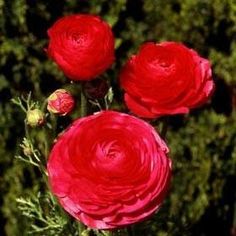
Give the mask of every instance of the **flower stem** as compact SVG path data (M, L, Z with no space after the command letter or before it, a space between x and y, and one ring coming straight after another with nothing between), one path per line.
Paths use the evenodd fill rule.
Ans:
M26 119L25 118L24 124L26 137L29 141L30 140L31 143L31 139L28 126Z
M80 222L78 222L78 225L79 235L82 235L82 233L85 229L85 226Z
M127 235L130 236L135 236L135 234L132 226L128 226L130 227L127 227Z
M47 129L45 126L43 129L44 144L44 152L45 160L47 160L49 152L49 144L48 140L49 140Z
M115 236L115 233L112 231L108 231L107 236Z
M81 83L81 102L80 113L81 117L82 117L86 116L87 112L87 100L83 92L83 86Z
M162 128L160 133L162 138L165 139L166 139L166 135L168 130L168 122L169 120L167 116L163 121Z

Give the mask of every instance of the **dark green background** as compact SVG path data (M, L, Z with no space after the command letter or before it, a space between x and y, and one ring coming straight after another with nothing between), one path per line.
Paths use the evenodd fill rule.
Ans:
M208 236L213 235L228 236L236 220L236 146L236 116L235 112L236 100L236 0L125 0L110 1L100 0L44 0L0 0L0 167L0 186L1 190L0 201L1 206L0 219L0 235L18 236L27 235L27 231L30 225L30 221L21 215L14 198L22 196L29 196L43 187L39 185L40 174L30 166L14 159L14 155L20 152L19 145L24 135L23 125L24 115L9 99L32 91L34 99L42 102L54 89L71 86L54 64L48 59L43 49L47 46L47 30L55 20L64 15L74 13L91 13L100 15L112 25L114 33L117 39L116 62L107 73L108 80L113 85L115 93L115 108L121 107L122 100L121 92L117 84L117 76L123 62L133 53L137 52L139 45L146 41L154 41L158 42L166 40L180 41L198 51L201 55L210 59L213 67L216 90L212 100L202 108L194 110L187 116L176 116L171 118L167 138L171 151L170 155L174 166L172 186L168 197L159 213L149 221L138 225L138 234L147 236L184 235ZM59 118L59 125L64 127L70 122L70 118ZM74 97L79 96L74 90ZM76 117L76 111L72 117Z

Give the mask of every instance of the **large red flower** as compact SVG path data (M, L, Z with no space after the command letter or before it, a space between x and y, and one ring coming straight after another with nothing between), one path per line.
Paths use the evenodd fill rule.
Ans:
M75 15L66 16L60 19L47 31L50 39L48 49L47 51L49 56L56 62L65 74L68 77L73 80L89 80L94 78L106 70L114 62L114 38L110 26L106 23L96 16L79 14Z
M110 229L120 227L140 221L146 218L156 211L160 206L164 198L169 186L171 167L171 162L167 156L168 148L155 131L153 127L141 120L132 116L126 114L110 111L105 111L97 114L76 120L67 131L64 132L56 143L51 152L48 163L48 169L49 179L53 193L57 196L64 209L77 219L90 227L100 229Z
M125 90L125 101L129 109L134 113L142 117L152 118L164 115L169 115L181 113L188 113L189 109L197 107L206 102L212 93L214 86L211 69L209 61L201 57L193 50L179 43L173 42L164 42L159 44L151 43L145 43L141 48L138 54L131 57L124 67L121 73L120 78L122 88Z

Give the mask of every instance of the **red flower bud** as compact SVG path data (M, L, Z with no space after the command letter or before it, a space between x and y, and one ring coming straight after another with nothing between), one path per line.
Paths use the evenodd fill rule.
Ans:
M85 83L84 87L84 91L87 97L93 99L100 99L104 97L107 94L109 87L106 81L102 79L97 79L95 80L89 81Z
M61 115L67 115L73 108L75 103L73 98L69 92L63 89L59 89L54 92L48 97L48 103L47 108L49 112Z

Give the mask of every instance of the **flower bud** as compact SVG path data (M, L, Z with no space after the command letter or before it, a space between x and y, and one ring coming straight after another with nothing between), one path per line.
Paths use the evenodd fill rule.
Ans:
M64 89L59 89L55 91L48 97L48 103L47 108L49 112L56 114L63 115L67 115L73 108L75 103L73 98L71 94L67 91Z
M25 138L24 137L22 144L21 142L20 146L22 149L25 156L31 156L33 153L33 148L32 144L29 139Z
M31 156L33 153L31 148L29 147L23 147L23 152L25 156Z
M109 87L106 81L102 79L97 79L95 80L89 81L85 83L84 87L84 91L87 97L93 99L100 99L104 97L107 94Z
M27 111L26 120L27 120L27 124L32 127L36 127L42 125L44 123L45 119L44 114L41 110L37 109L35 109Z
M90 234L90 230L87 229L85 230L81 233L81 236L89 236Z

